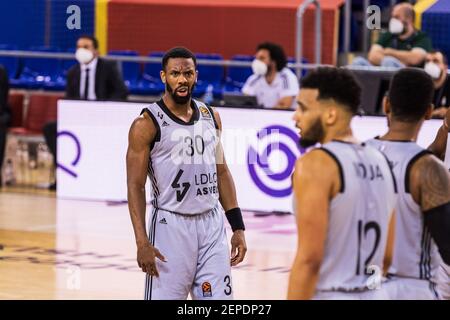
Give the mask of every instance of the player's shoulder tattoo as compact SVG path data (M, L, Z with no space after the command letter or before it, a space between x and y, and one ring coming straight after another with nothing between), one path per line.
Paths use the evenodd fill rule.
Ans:
M422 210L425 211L446 203L450 201L450 175L443 162L434 156L432 155L428 155L419 160L417 164L418 175L420 180L420 196L421 200L420 202Z

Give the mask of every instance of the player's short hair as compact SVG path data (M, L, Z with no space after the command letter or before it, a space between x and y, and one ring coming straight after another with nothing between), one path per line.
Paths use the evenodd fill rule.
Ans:
M338 103L345 106L352 114L356 114L360 105L361 93L361 88L358 82L353 75L348 69L332 67L320 67L311 71L301 80L300 87L302 89L318 89L318 100L334 99Z
M432 101L434 94L434 87L432 79L424 70L417 68L403 68L395 73L391 81L388 94L392 115L396 120L404 122L415 122L421 119L425 114Z
M162 68L164 71L166 67L169 59L174 58L184 58L189 59L190 57L193 61L196 68L197 67L197 63L195 55L188 49L184 47L174 47L166 52L163 57L162 60Z
M95 36L89 35L81 35L78 39L78 40L81 39L87 39L91 40L95 49L98 49L98 45L99 46L97 38L93 37Z
M270 57L271 59L275 61L277 67L277 71L281 71L287 64L287 59L285 53L283 49L280 45L273 43L269 42L265 42L260 44L259 44L256 51L258 51L264 49L269 51Z

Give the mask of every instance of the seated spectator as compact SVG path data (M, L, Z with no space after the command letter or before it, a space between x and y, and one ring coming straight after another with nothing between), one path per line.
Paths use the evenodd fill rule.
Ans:
M2 177L1 172L4 156L6 144L6 139L9 126L11 122L11 111L8 104L8 100L9 86L8 76L6 70L0 64L0 188L2 185Z
M67 99L102 100L114 100L112 101L126 100L128 92L125 84L115 62L105 60L99 57L97 39L91 36L85 35L79 38L77 42L77 50L75 55L79 64L73 66L67 73L67 81L65 97ZM57 122L50 122L44 126L43 131L46 142L52 154L56 165L56 148L57 126ZM56 189L56 184L52 184L49 189Z
M427 52L431 51L432 47L430 38L423 32L414 28L415 11L412 5L408 3L400 3L393 7L389 24L389 31L381 34L378 41L371 46L368 56L368 60L362 57L357 57L353 60L352 65L361 66L403 67L408 66L412 67L417 66L422 66L426 56Z
M434 51L427 54L424 70L432 77L434 85L435 91L433 102L435 109L433 112L433 118L443 118L447 111L447 109L450 104L450 84L448 80L447 69L448 71L448 64L447 59L444 54L438 51Z
M287 58L281 46L267 42L258 45L255 59L252 64L253 73L246 81L241 91L247 95L257 96L257 102L265 108L282 109L295 109L296 105L295 98L299 91L298 79L292 71L286 67L287 63Z
M66 99L73 99L98 100L125 100L128 93L127 88L118 70L116 62L104 60L98 56L98 42L96 38L89 36L81 36L77 42L76 60L80 63L74 66L67 72Z

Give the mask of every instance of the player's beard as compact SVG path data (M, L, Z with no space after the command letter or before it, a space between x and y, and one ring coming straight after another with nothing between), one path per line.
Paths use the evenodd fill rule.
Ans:
M175 103L181 105L188 103L188 102L191 98L193 90L194 90L195 84L191 87L189 88L188 86L188 91L186 95L187 96L180 96L175 92L174 91L168 83L166 81L165 88L166 86L166 91L170 94Z
M313 146L324 139L325 135L325 133L324 129L320 120L320 118L317 118L308 130L309 131L303 131L301 132L301 136L299 140L299 143L301 147L306 148Z

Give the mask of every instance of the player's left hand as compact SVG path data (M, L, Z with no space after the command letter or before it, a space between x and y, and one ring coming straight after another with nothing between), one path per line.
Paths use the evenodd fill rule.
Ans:
M235 266L237 265L244 260L244 259L247 249L245 238L245 235L243 230L235 230L231 239L231 266Z

